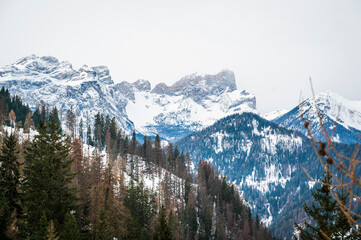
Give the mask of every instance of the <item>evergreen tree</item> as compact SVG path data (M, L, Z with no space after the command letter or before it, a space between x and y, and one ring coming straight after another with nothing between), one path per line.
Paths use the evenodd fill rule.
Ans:
M78 229L76 220L74 215L69 212L65 215L64 224L64 229L61 237L63 238L61 239L72 240L76 240L80 239L80 234L79 229Z
M135 154L136 150L136 134L134 130L133 132L130 146L129 147L129 153L131 154Z
M10 136L5 136L3 146L0 155L0 187L4 190L6 199L11 212L13 212L16 210L17 214L21 212L20 205L20 196L19 192L20 184L20 174L19 172L20 164L17 156L18 152L16 148L17 142L15 135L11 134Z
M8 202L8 200L5 195L5 191L0 185L0 239L8 239L8 238L6 233L11 223L11 211Z
M198 225L196 207L196 203L192 189L192 188L189 182L189 180L187 177L185 185L186 191L186 205L184 215L184 225L188 233L189 239L194 239L195 234L197 233Z
M75 198L74 189L69 188L73 176L70 169L73 160L69 157L70 147L66 138L62 134L60 128L52 117L47 129L42 121L39 124L39 134L34 139L26 150L25 155L26 164L24 170L24 182L23 186L24 198L24 205L26 209L26 213L28 229L30 236L35 231L39 231L39 222L42 216L38 209L42 209L47 219L53 220L55 225L60 232L66 213L75 208Z
M305 222L305 228L300 227L299 225L295 224L296 229L300 232L300 239L308 240L309 239L316 239L327 240L324 234L330 238L334 237L336 232L338 231L335 225L336 217L337 206L331 195L330 191L332 191L331 186L332 182L330 172L327 170L321 182L321 186L312 191L312 195L315 201L310 206L304 205L304 209L307 215L312 218L312 222Z
M154 196L147 191L144 187L143 183L141 182L136 186L131 179L130 185L126 192L124 199L124 205L129 211L134 221L133 227L138 230L139 238L137 239L150 239L151 235L149 235L149 230L150 224L152 219L156 213L156 204Z
M87 131L87 144L89 145L93 145L94 144L92 139L92 135L91 128L92 127L88 126Z
M59 117L58 111L56 107L54 107L51 112L49 118L49 122L51 118L54 118L55 123L61 127L61 123Z
M103 127L104 123L103 121L103 117L99 112L95 115L94 128L94 143L100 150L103 146L103 140L102 142L103 136Z
M357 234L352 227L349 222L346 216L342 211L339 205L339 203L337 203L336 215L335 226L337 230L335 232L334 239L349 240L353 240L360 239L360 236L357 236ZM344 189L342 188L337 192L337 196L343 206L347 206L349 202L349 198L350 194Z
M159 135L157 134L154 141L154 163L158 166L163 166L162 158L162 154L161 141Z
M171 240L173 239L173 235L167 220L166 213L164 206L162 206L158 217L158 222L155 228L153 236L153 240Z
M95 240L112 240L113 238L113 230L107 218L107 214L106 210L102 209L101 209L100 213L96 221L96 223L94 228L94 232Z
M47 240L49 223L48 222L45 211L42 211L40 215L42 215L37 223L37 228L35 229L31 229L33 230L28 238L28 239L41 240Z

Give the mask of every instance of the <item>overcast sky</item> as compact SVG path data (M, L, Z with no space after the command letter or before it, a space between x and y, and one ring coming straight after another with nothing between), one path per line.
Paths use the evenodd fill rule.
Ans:
M204 73L216 73L226 68L234 71L238 88L246 90L256 95L258 109L262 114L280 108L291 108L298 104L301 90L306 97L310 95L308 77L312 77L316 92L331 90L340 94L349 99L361 100L361 1L322 0L284 1L234 0L208 1L186 0L176 1L166 0L162 1L150 0L115 1L67 0L56 1L46 0L0 0L0 66L10 64L22 57L30 54L54 56L61 60L69 60L76 69L85 64L90 66L105 65L109 67L114 82L126 81L133 82L140 78L149 80L153 86L161 81L170 85L184 76L195 72Z

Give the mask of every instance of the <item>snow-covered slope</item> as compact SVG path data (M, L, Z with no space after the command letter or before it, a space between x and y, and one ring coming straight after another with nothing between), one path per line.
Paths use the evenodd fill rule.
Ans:
M361 133L361 101L352 101L344 98L336 93L330 92L318 94L314 99L308 99L301 103L301 108L299 106L273 120L276 123L289 129L300 131L306 134L303 122L301 118L300 109L303 113L306 121L309 121L311 126L312 132L316 138L323 139L322 132L321 134L319 119L316 110L315 104L316 104L322 117L323 124L330 135L337 121L337 125L333 140L337 142L350 143L356 143Z
M126 108L129 118L133 121L135 128L144 134L149 135L153 135L158 132L167 139L174 140L189 133L200 130L212 124L219 119L235 113L246 112L256 112L256 101L254 96L244 91L236 90L235 81L233 73L229 71L224 71L216 75L207 75L203 77L194 75L184 78L180 81L169 87L164 84L158 84L151 92L147 91L135 91L135 96L134 100L129 101ZM228 81L229 87L223 82ZM176 136L173 136L175 132L179 132Z
M264 114L263 117L269 121L271 121L278 118L279 117L283 115L288 112L288 110L282 109L278 109L276 110L275 110L271 112Z
M237 90L233 72L225 70L215 75L199 75L193 74L183 78L171 86L161 83L152 88L148 80L139 80L133 83L126 82L114 83L106 66L89 67L85 65L78 70L73 69L72 65L65 61L61 62L53 57L40 57L32 55L23 58L11 65L0 68L0 85L8 88L11 93L19 95L33 109L42 102L51 107L55 106L63 113L62 117L64 120L66 110L73 106L78 115L86 121L88 114L91 124L94 116L98 111L115 118L125 131L130 132L135 129L139 134L148 135L160 134L164 138L168 140L174 140L210 125L220 118L236 113L240 113L245 111L256 112L256 100L253 94Z

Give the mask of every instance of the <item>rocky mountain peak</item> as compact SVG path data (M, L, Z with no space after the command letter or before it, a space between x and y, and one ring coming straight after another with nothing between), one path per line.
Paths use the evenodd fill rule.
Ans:
M34 54L29 56L21 58L12 65L16 70L24 72L44 72L48 73L52 71L57 68L59 64L59 60L57 58L50 56L46 56L40 57Z
M86 65L85 65L79 69L79 72L82 73L86 73L90 78L94 78L101 82L101 83L108 84L114 84L114 83L110 76L108 67L104 66L99 66L89 67Z
M233 72L226 70L214 75L200 75L194 74L186 76L171 86L161 83L155 86L152 92L150 81L140 79L132 83L125 81L114 84L108 69L105 65L92 67L85 65L76 71L69 62L61 61L54 57L47 56L41 57L31 55L17 61L16 63L0 68L0 86L7 87L12 94L17 93L34 110L38 103L42 101L65 112L71 105L84 119L86 115L93 117L97 112L116 117L120 126L128 133L135 129L138 133L151 136L159 134L166 139L172 141L200 129L209 126L219 119L228 115L247 111L256 112L256 103L255 96L246 92L237 90ZM91 117L90 122L94 121Z
M181 89L190 88L194 86L207 84L210 88L209 90L213 90L216 88L220 91L222 91L227 90L231 92L237 89L235 81L235 77L233 72L229 70L224 70L214 75L208 75L210 74L202 75L198 75L195 73L184 77L171 86L174 88L179 89Z
M144 91L149 92L151 89L151 85L149 81L148 80L140 79L138 80L132 84L136 89L140 91Z
M172 96L176 96L183 95L187 97L191 97L195 102L199 102L206 99L210 96L218 96L225 92L232 92L237 90L234 73L229 70L224 70L214 75L201 75L195 74L188 75L184 77L172 85L168 86L163 83L157 84L151 93L163 94Z

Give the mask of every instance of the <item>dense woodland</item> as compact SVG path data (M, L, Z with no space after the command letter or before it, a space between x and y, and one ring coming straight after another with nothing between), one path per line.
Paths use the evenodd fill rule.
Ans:
M190 156L179 151L177 147L170 144L163 148L159 135L153 140L149 137L143 137L141 144L136 138L135 132L130 138L117 126L115 119L98 113L93 126L78 119L72 108L65 113L65 131L61 129L59 114L56 108L50 109L44 105L40 105L33 114L17 97L10 99L10 105L6 98L7 90L1 90L0 104L4 104L2 125L0 160L0 239L115 239L273 239L270 233L260 222L258 216L252 217L250 209L241 199L238 191L216 172L212 166L205 162L199 161L196 173L190 170ZM154 181L158 178L159 184L150 189L143 180L148 177ZM31 135L32 129L37 129L35 137ZM23 126L23 133L16 127Z

